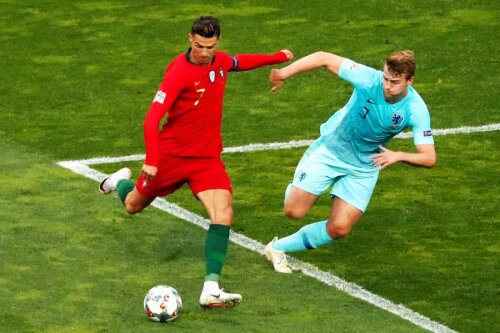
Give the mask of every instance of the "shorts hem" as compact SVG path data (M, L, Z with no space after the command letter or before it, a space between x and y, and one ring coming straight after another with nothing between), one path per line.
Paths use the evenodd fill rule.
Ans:
M339 194L332 192L329 195L337 197L359 210L363 213L366 211L368 204L366 205L362 205L358 203L353 203L352 200L346 198L339 195Z
M318 196L320 196L326 192L324 191L321 192L317 193L319 192L314 192L308 189L304 188L300 186L299 186L293 182L292 181L292 185L297 188L311 194Z

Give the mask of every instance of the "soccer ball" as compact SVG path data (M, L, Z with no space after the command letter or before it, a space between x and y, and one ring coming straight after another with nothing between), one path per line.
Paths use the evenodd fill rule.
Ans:
M151 320L159 322L169 322L175 320L180 314L182 306L182 301L180 296L176 289L167 285L157 285L149 290L144 299L144 309Z

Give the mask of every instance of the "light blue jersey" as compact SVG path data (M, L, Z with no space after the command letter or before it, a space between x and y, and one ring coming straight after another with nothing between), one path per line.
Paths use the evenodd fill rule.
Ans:
M399 102L392 104L385 101L383 91L383 72L346 59L342 63L338 76L354 85L354 91L348 103L341 109L332 115L320 128L321 140L325 146L341 160L357 167L372 168L373 161L370 156L380 151L378 145L384 145L393 137L407 127L411 127L415 144L434 144L431 130L429 113L425 103L416 90L409 86L407 95Z
M354 91L348 103L322 124L320 130L321 136L304 154L296 169L292 185L305 191L319 196L333 184L330 194L340 198L364 212L370 200L377 181L380 167L372 166L373 161L370 156L380 152L379 145L384 145L393 137L407 127L412 127L415 144L433 144L429 112L423 100L411 86L408 87L408 93L399 103L391 104L386 102L383 93L383 72L367 67L347 59L342 62L339 76L354 85Z
M430 116L425 103L416 91L409 85L407 95L397 103L391 104L385 101L383 91L383 72L345 59L340 66L339 77L354 85L354 90L347 104L328 119L320 128L321 135L305 152L295 170L292 186L317 196L322 195L331 186L330 196L338 198L364 213L369 203L378 179L380 167L375 167L370 156L380 152L379 146L383 146L393 137L408 127L412 128L415 145L434 144L430 124ZM306 225L295 233L272 243L272 248L279 251L290 252L316 248L334 242L328 227L330 219ZM330 218L336 214L333 206ZM285 202L289 192L290 186L285 194Z

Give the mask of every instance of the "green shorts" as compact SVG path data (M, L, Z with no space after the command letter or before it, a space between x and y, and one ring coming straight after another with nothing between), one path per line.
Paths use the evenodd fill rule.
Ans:
M379 168L362 168L346 163L341 160L333 153L318 139L312 144L304 154L296 168L292 185L305 191L319 196L324 193L333 184L330 194L338 197L355 207L364 212L368 205L377 181L379 172Z

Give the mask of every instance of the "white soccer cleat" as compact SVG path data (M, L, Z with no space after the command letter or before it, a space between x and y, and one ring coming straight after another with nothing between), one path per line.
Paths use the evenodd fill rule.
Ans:
M202 292L199 302L201 307L206 308L215 308L222 307L229 308L237 306L242 301L242 297L240 294L230 293L226 293L221 289L216 293Z
M293 272L292 268L287 261L285 252L277 250L272 247L273 243L279 238L275 237L272 241L267 244L264 250L266 256L268 260L272 262L274 269L276 272L288 274Z
M125 167L117 171L100 182L99 188L100 192L106 195L116 190L117 182L123 179L130 179L132 174L130 169Z

